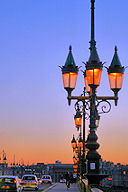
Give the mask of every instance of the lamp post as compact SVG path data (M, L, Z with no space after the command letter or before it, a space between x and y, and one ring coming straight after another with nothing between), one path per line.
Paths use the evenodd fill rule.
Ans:
M3 154L2 155L3 161L2 165L3 165L2 171L2 175L5 175L5 170L7 157L6 159L6 154L3 149Z
M85 92L84 90L84 95L78 96L72 96L71 94L76 85L77 78L79 69L76 65L72 54L72 49L71 45L69 48L69 52L65 65L61 67L64 87L68 93L68 104L70 105L71 104L71 100L77 100L77 102L83 102L84 109L83 114L83 153L85 156L85 111L88 110L90 111L89 117L90 121L89 126L90 130L86 141L86 147L88 150L86 157L86 166L87 164L85 176L88 178L88 183L91 184L99 184L100 180L106 176L106 175L101 174L99 169L100 165L101 157L97 150L99 147L98 141L97 143L98 138L96 134L96 129L97 129L99 125L100 115L99 110L98 110L103 102L107 105L108 103L108 110L105 110L105 106L101 106L101 113L107 113L111 110L111 105L109 101L113 100L115 102L115 106L117 106L118 97L118 93L122 86L123 77L124 71L124 67L122 67L117 53L117 47L115 47L115 51L113 59L110 66L107 69L109 79L110 87L114 94L114 96L97 96L97 91L99 84L100 86L100 81L102 72L103 64L100 60L96 49L96 42L94 36L94 6L95 0L91 0L91 32L90 51L90 55L89 59L85 64L84 78L85 82L86 92L89 93L86 97Z
M82 146L81 148L83 153L82 154L81 158L82 174L83 176L83 172L84 174L86 168L85 165L85 149L86 151L85 142L85 119L86 121L89 117L88 113L86 113L86 108L88 107L88 103L86 106L86 101L84 100L79 100L79 98L75 104L76 115L74 117L75 121L75 125L78 131L80 128L80 136L81 142L80 142ZM87 92L84 86L84 90L82 95L85 96L85 93L86 91L89 96L90 92L87 88ZM83 128L83 137L82 139L82 135L81 128ZM83 118L83 122L82 120Z
M81 128L80 126L80 131L79 135L77 139L76 140L73 134L73 138L71 142L73 150L73 152L75 152L74 156L73 157L74 167L76 172L76 165L78 167L79 164L79 170L77 170L77 174L79 172L81 179L82 177L82 156L83 142L81 135ZM80 118L82 117L80 115L76 115L76 119L77 118L81 117ZM77 122L76 120L75 122Z

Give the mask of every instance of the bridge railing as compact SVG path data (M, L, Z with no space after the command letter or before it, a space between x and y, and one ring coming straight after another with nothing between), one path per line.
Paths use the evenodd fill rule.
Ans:
M80 192L104 192L100 189L98 189L98 188L93 186L93 187L89 185L88 184L88 180L87 179L83 179L79 178L78 183L80 188Z
M83 179L79 178L78 183L80 188L80 192L92 192L91 188L88 184L88 183L87 179Z

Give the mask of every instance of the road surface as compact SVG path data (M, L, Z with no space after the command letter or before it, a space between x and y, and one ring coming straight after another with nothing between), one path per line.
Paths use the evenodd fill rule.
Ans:
M43 191L53 185L54 184L50 185L52 184L39 184L39 191L38 189L39 192ZM27 189L23 190L23 192L32 192L36 190L32 189L34 190L30 189L25 190Z

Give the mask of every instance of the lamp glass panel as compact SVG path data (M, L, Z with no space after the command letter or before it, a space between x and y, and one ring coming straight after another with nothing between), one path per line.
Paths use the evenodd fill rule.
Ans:
M91 70L86 70L87 79L88 85L92 84L96 85L100 85L100 82L102 70L100 69L89 69Z
M82 118L75 118L75 123L76 127L80 127L81 126Z
M123 74L121 73L110 73L108 74L109 78L110 88L112 89L117 88L121 89L122 87L123 78Z
M72 148L76 148L76 142L73 142L72 144Z
M96 127L99 127L99 120L96 120Z
M78 147L76 147L75 150L76 154L78 151Z
M83 142L79 142L78 144L80 149L81 148L83 147Z
M78 168L78 165L73 165L73 168Z
M77 163L77 159L75 159L74 163L76 164Z
M86 91L87 92L89 93L90 91L90 86L88 84L87 77L88 76L84 77L84 79Z
M71 73L66 73L62 74L63 80L64 88L75 88L77 79L78 73L74 73L70 72Z

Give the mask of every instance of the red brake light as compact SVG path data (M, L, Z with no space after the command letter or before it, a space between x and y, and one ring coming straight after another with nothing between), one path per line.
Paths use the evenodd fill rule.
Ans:
M15 181L14 179L14 183L17 183L16 179Z
M32 182L35 184L38 182L36 181Z
M24 183L24 181L21 181L21 183Z

